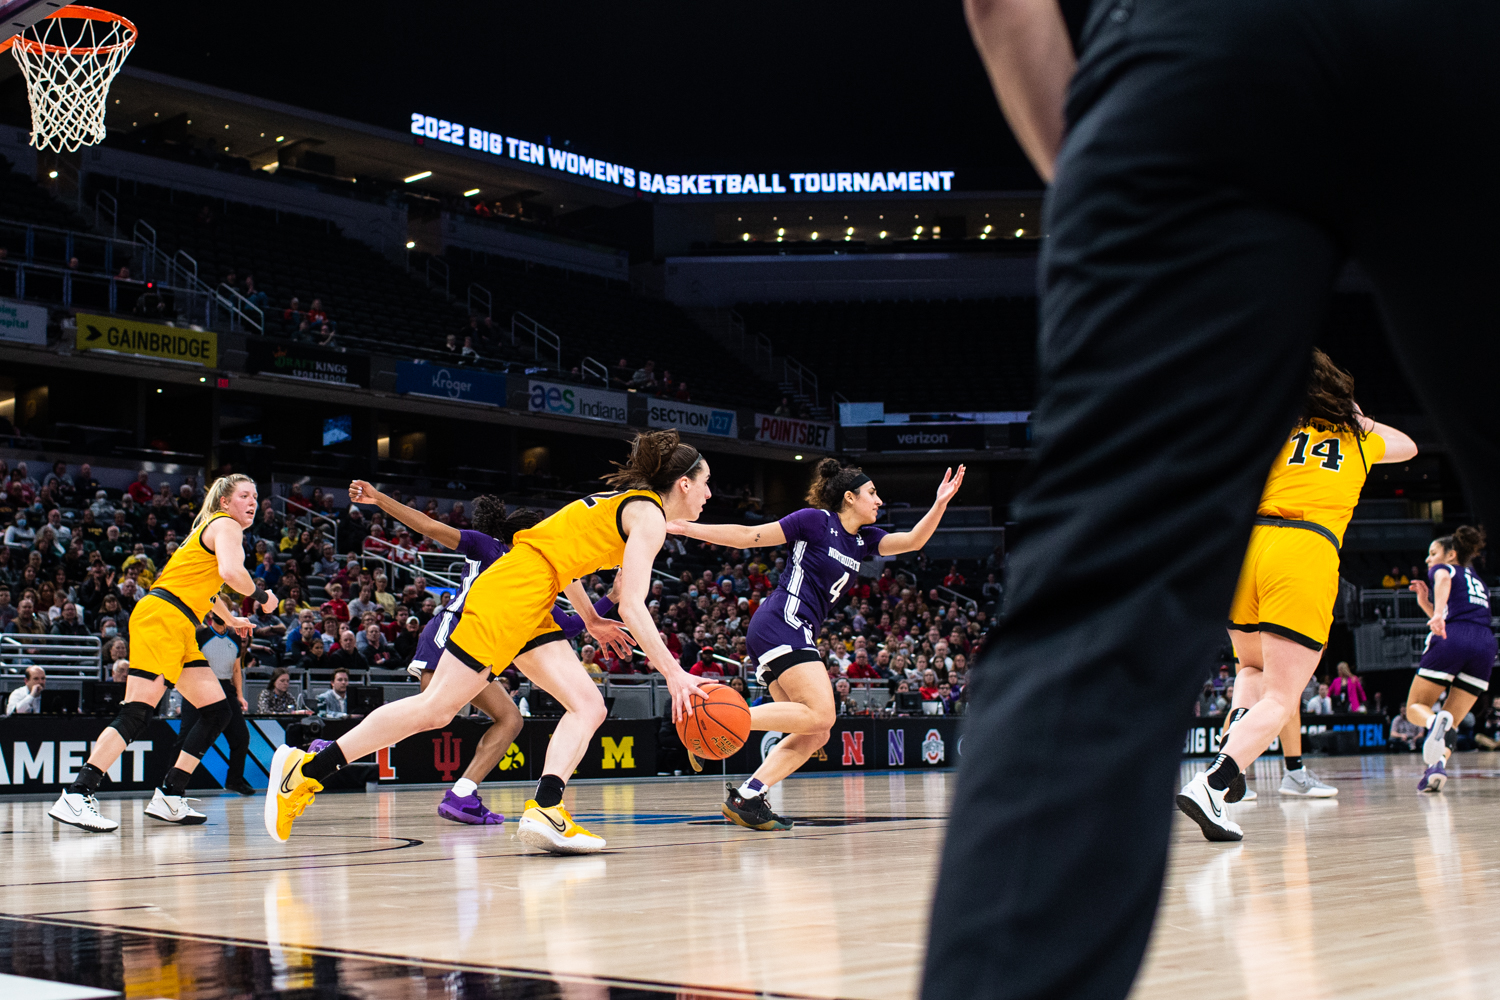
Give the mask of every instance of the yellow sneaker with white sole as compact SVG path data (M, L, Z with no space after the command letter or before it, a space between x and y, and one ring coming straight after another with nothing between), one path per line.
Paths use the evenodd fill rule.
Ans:
M321 783L302 774L302 764L313 756L300 749L283 745L276 750L271 763L264 814L267 833L278 842L287 842L293 822L313 800L315 793L323 790Z
M593 834L575 823L564 805L541 808L535 800L528 800L518 825L517 838L529 846L552 853L573 855L598 853L604 849L606 842L603 838Z

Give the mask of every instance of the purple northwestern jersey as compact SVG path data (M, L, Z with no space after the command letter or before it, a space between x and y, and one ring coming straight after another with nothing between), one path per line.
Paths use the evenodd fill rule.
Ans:
M1488 588L1476 573L1468 567L1446 564L1438 564L1428 569L1428 579L1431 592L1435 594L1437 581L1440 573L1451 574L1446 619L1447 623L1464 622L1490 627L1491 611Z
M779 520L791 555L775 589L756 611L747 634L747 645L757 658L782 645L804 648L812 646L831 605L858 577L860 564L876 555L885 530L871 526L862 527L856 535L846 532L836 514L816 508L805 508Z
M504 543L486 533L460 529L460 539L455 551L466 558L464 573L459 590L443 611L432 618L422 630L414 657L408 669L434 670L453 629L461 616L466 597L472 583L480 574L509 550ZM582 618L554 606L552 613L553 619L570 639L583 631ZM607 616L616 606L606 597L596 602L595 609L602 616Z

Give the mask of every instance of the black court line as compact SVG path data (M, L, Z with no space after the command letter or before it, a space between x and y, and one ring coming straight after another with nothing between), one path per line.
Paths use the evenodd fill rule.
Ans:
M416 838L392 837L359 838L357 834L305 834L298 839L374 839L398 841L403 842L383 847L375 847L356 850L332 851L326 854L252 858L206 859L158 863L163 867L178 865L211 864L235 864L269 862L285 864L289 861L309 857L321 858L343 856L353 856L402 850L423 845L425 841Z
M411 957L359 950L270 943L252 939L192 932L180 933L79 920L47 919L25 914L0 914L0 930L5 938L14 939L14 924L38 925L173 942L189 941L251 951L260 955L267 967L272 967L271 949L332 959L342 963L370 963L405 977L413 973L468 973L500 977L494 991L465 988L463 997L502 999L519 995L518 983L505 980L550 983L560 988L549 996L528 991L525 995L540 1000L561 1000L566 994L564 985L584 985L608 988L611 1000L646 1000L650 998L691 996L727 1000L837 1000L827 995L779 992L652 979L555 973L543 969L442 961L413 961ZM247 995L233 983L219 983L220 990L185 994L179 1000L210 1000ZM292 1000L309 995L305 987L283 990L254 990L256 997ZM83 985L123 991L123 983L100 983L98 967ZM344 995L337 988L338 975L335 969L332 982L313 989L316 995ZM55 952L71 956L78 949L75 941L52 940ZM15 944L9 949L0 948L0 959L16 953ZM24 958L58 958L60 954L36 955L34 951ZM67 966L50 962L40 967L51 969ZM344 971L359 973L357 965ZM110 942L119 951L120 942ZM354 978L351 987L362 980ZM221 970L229 963L220 962Z
M446 855L441 857L401 859L360 864L311 865L286 865L283 859L268 859L274 862L282 862L281 868L262 868L243 870L216 870L200 872L178 872L160 875L117 876L88 879L69 879L22 883L0 883L0 889L68 885L103 884L124 881L137 881L250 874L265 874L271 871L305 871L441 863L451 863L454 859ZM763 842L791 843L825 839L848 835L848 827L839 832L800 835L787 831L765 832L754 831L724 839L645 844L605 850L590 856L609 856L663 849ZM546 853L528 849L507 853L475 855L475 861L530 857L549 857ZM892 832L910 832L911 828L895 829L887 827L860 831L868 834ZM375 853L417 845L410 844L395 848L385 848L370 852L350 852L355 853ZM739 829L732 824L725 822L725 829ZM236 864L245 862L229 861L223 863Z

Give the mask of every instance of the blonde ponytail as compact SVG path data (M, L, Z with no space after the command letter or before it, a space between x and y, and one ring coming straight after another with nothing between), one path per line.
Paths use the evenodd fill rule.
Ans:
M201 508L193 522L191 530L195 530L208 520L213 514L221 512L223 500L227 497L232 496L237 486L242 483L254 483L253 478L243 474L233 474L215 480L207 491Z

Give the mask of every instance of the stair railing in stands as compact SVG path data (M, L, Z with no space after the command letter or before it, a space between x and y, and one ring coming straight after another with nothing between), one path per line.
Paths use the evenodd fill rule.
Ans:
M211 328L218 326L222 311L231 331L249 327L261 333L264 329L264 314L236 291L232 297L210 286L199 277L197 260L183 249L170 257L160 247L155 229L144 220L137 220L133 228L133 239L141 248L143 278L183 299L183 312L190 320Z
M592 357L585 357L581 363L580 370L585 381L594 378L599 380L600 384L609 387L609 371L607 366Z
M470 283L467 290L467 303L468 311L471 316L492 316L492 296L489 290L476 283Z
M516 312L512 314L511 333L512 347L517 345L517 331L532 336L534 348L534 357L538 360L544 360L543 352L545 348L555 367L561 369L561 359L560 338L552 331L521 312Z
M106 220L109 227L111 238L118 238L118 201L110 192L101 189L96 193L94 219L94 226L96 230L101 229Z
M789 356L783 356L779 381L792 387L797 394L810 399L813 405L817 405L819 388L817 376L808 368Z
M288 503L286 497L272 494L270 499L274 508L280 504L280 512L285 522L309 530L317 523L324 528L330 540L336 543L337 529L337 521L327 516L298 505L295 510Z
M221 303L232 309L232 314L238 314L244 322L258 333L264 333L264 311L232 286L221 282L217 291Z

